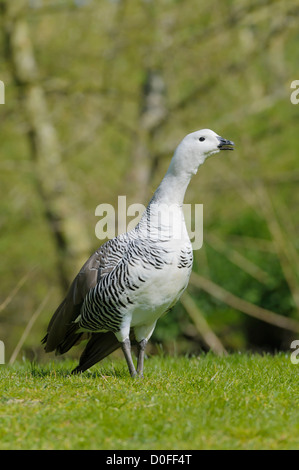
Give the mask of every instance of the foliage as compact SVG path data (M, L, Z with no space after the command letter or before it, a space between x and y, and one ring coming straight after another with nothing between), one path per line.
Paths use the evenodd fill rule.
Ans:
M290 85L298 72L298 13L297 2L233 0L229 2L177 1L92 1L84 2L41 0L28 2L22 17L28 27L38 72L35 81L43 91L49 112L47 118L57 134L61 167L71 182L72 192L66 194L66 200L76 194L78 201L77 212L90 236L92 250L102 243L94 237L95 207L102 202L116 203L118 194L126 194L129 202L146 203L166 170L173 149L186 133L202 127L211 128L236 142L236 152L210 159L193 179L187 193L186 202L204 203L204 247L195 254L194 270L243 299L287 317L298 319L298 208L297 134L298 108L290 102ZM5 82L6 104L0 108L2 152L0 157L1 215L1 300L5 305L1 312L0 337L5 343L8 358L28 323L48 294L49 300L25 341L23 353L41 355L39 344L47 323L65 291L58 273L61 260L43 200L37 187L38 163L30 146L30 125L24 104L26 100L26 85L15 81L15 65L7 46L7 39L4 34L0 39L3 60L0 79ZM249 317L191 285L189 293L226 349L287 349L295 334ZM174 337L179 351L197 352L207 345L182 306L178 305L171 314L160 321L153 340L170 349ZM157 75L162 85L154 118L147 89L150 78ZM75 254L67 251L69 263L76 275L77 263ZM25 276L26 280L15 294L15 285Z

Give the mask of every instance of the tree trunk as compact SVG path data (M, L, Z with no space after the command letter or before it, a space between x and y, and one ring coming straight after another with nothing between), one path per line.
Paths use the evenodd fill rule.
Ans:
M26 19L26 0L6 0L1 3L4 20L7 59L11 65L12 73L20 91L21 108L24 112L27 123L27 135L30 143L38 193L43 202L45 215L54 239L57 255L59 273L62 290L67 287L76 271L81 267L90 251L90 241L88 237L77 196L74 191L62 162L58 137L50 116L43 88L39 82L39 75Z
M155 169L156 161L156 157L152 153L151 149L153 140L155 139L155 135L160 123L164 118L166 113L165 100L165 85L160 73L148 69L142 92L141 100L139 124L139 129L133 151L132 162L132 166L129 175L129 183L134 189L132 198L133 202L145 204L150 196L149 191L150 183Z

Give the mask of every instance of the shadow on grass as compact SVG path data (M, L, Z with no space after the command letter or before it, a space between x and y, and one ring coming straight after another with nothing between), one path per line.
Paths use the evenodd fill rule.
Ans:
M110 377L119 378L125 378L129 377L128 372L124 366L116 366L112 363L96 368L96 366L83 372L76 373L72 373L73 369L75 368L76 364L72 363L71 365L68 361L66 362L58 362L46 364L39 364L35 362L28 362L28 367L31 377L42 378L50 377L57 378L78 377L94 379L98 379Z

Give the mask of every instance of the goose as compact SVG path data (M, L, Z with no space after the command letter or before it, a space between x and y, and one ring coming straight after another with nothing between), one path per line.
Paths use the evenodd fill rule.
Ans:
M76 373L85 371L121 346L131 377L143 376L145 349L159 318L173 307L187 287L192 268L193 260L192 246L187 232L182 209L185 193L191 178L208 157L223 150L233 150L235 143L221 137L211 129L203 129L186 135L176 148L167 171L135 228L127 233L118 235L104 243L85 263L73 281L64 299L50 320L45 337L41 340L47 353L56 350L56 354L63 354L84 339L89 339L81 355L78 366L71 372ZM137 341L137 367L135 367L131 352L131 340Z

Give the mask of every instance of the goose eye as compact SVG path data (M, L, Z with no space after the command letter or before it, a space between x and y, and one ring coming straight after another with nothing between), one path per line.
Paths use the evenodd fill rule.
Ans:
M205 137L200 137L199 140L201 142L205 141Z

